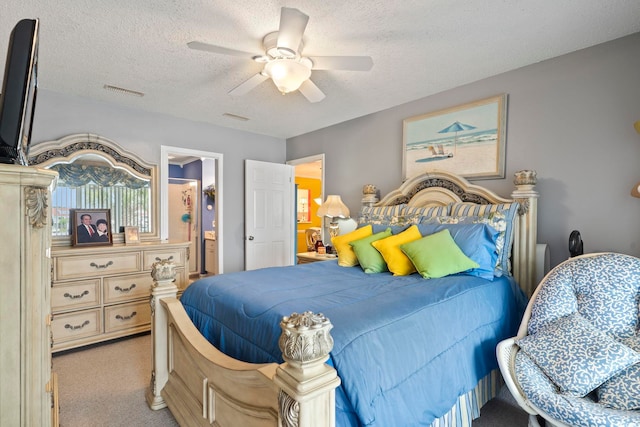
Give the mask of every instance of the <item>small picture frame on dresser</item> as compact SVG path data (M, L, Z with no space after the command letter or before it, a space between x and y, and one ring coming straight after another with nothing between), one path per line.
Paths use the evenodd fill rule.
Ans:
M125 226L124 229L124 236L125 244L129 245L138 244L140 243L139 232L139 228L135 226Z
M88 246L109 245L113 244L112 235L110 213L110 209L70 209L71 229L72 246Z

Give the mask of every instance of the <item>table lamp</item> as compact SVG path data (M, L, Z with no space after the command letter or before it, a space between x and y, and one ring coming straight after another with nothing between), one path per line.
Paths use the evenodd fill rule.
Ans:
M337 218L349 218L350 212L347 206L342 201L340 195L329 195L324 203L317 209L317 216L329 218L330 223L329 228L329 234L331 238L337 236L339 232L339 226L338 228Z

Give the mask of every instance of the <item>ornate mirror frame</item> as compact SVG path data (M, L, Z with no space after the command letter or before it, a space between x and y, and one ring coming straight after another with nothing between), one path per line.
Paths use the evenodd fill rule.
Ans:
M135 176L150 182L151 211L150 213L151 231L146 233L140 233L140 241L159 240L159 234L158 190L159 184L157 166L144 161L137 156L127 151L111 140L95 134L85 133L69 135L57 140L40 143L32 146L29 155L29 166L47 169L54 165L62 163L70 163L86 155L98 156L115 168L123 169ZM52 238L54 246L64 246L70 244L70 236L57 236ZM124 243L124 234L114 230L113 237L113 243Z

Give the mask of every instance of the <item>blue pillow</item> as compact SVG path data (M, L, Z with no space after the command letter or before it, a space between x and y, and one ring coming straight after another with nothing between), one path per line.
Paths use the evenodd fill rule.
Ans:
M455 203L450 206L450 216L455 217L466 217L470 218L479 217L484 217L492 226L502 232L497 243L499 255L496 267L496 276L507 275L511 275L511 271L510 260L514 238L515 224L517 217L519 206L519 202L515 202L509 203L480 205L466 202ZM480 222L477 220L472 220L469 222Z
M455 242L465 255L480 265L479 267L464 272L464 274L475 276L490 280L494 280L494 271L497 260L498 254L496 250L496 241L499 235L499 231L487 224L480 223L474 224L444 224L433 223L429 224L418 224L418 228L423 236L430 235L445 229L449 231Z

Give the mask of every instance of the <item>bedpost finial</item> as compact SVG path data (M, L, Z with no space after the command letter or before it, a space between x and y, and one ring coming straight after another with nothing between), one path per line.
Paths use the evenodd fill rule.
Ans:
M369 195L371 194L376 195L377 193L377 189L375 185L371 184L365 184L363 187L363 194L365 195Z
M379 200L377 196L378 190L376 186L372 184L365 184L362 191L363 197L361 201L362 205L371 207Z
M537 174L535 170L522 170L514 173L515 178L514 179L514 183L516 186L527 185L535 185L537 182Z
M160 286L162 282L174 282L176 274L175 265L172 261L173 257L169 257L168 259L164 259L156 258L156 261L152 265L151 275L154 281L154 286Z
M280 323L282 331L279 341L279 346L283 354L283 358L290 363L303 364L309 362L325 361L333 347L333 339L329 332L333 327L329 319L325 317L322 313L317 314L309 311L300 314L294 313L289 316L285 316Z

